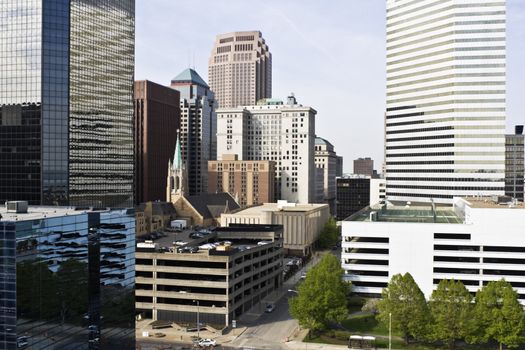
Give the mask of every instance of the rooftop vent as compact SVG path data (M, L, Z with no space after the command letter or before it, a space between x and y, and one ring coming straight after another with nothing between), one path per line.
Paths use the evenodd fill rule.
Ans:
M26 201L7 201L6 204L6 208L7 212L16 213L27 213L28 211L28 202Z

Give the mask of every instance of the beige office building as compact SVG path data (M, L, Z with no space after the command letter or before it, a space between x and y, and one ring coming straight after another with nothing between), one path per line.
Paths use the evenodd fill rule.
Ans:
M257 105L232 108L221 108L217 110L217 154L220 161L223 154L237 154L241 160L272 160L276 162L275 192L274 198L303 204L316 202L315 189L316 189L315 168L315 117L317 113L313 108L299 104L293 94L287 98L286 103L278 99L267 99L260 101Z
M298 255L309 255L312 251L313 245L317 241L322 230L330 215L328 204L301 204L289 203L285 201L279 201L276 203L266 203L260 206L251 207L234 213L224 214L221 215L221 226L225 227L229 225L238 224L267 224L283 225L283 230L284 248L287 254Z
M244 31L218 35L209 60L208 73L210 87L214 94L220 108L227 108L248 105L255 105L258 100L271 97L272 91L272 57L260 31Z
M316 203L325 203L329 204L331 214L335 215L336 210L336 177L338 157L334 150L334 146L327 140L320 137L315 137L315 156L316 178Z
M254 161L238 160L238 156L234 154L223 155L221 161L208 161L208 189L209 193L227 192L234 197L240 206L244 207L261 204L274 201L275 161Z

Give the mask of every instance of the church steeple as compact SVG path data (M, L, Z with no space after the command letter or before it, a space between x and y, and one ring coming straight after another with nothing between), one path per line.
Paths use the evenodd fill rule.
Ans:
M186 168L182 159L182 155L180 141L180 132L181 131L177 130L177 138L173 161L170 158L168 165L168 174L166 194L166 198L168 202L174 202L174 196L183 196L187 188L186 181L187 179Z
M173 161L172 165L174 170L180 170L182 167L181 147L180 144L180 131L178 128L177 133L177 138L175 150L174 154Z

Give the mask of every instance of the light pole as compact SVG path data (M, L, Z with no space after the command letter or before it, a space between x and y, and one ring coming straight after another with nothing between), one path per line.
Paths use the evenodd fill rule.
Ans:
M392 314L390 311L389 316L389 350L391 350L392 342Z
M200 322L199 305L199 301L197 300L193 300L197 305L197 336L199 340L200 338Z

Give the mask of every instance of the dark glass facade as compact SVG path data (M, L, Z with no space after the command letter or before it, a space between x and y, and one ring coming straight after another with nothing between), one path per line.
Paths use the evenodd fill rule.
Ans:
M336 178L336 195L337 211L336 220L343 220L358 211L362 209L370 204L370 178Z
M524 142L525 139L521 129L521 133L506 135L505 162L505 194L522 202L523 202L524 198Z
M38 215L30 208L30 214L11 214L2 212L4 218L0 223L0 289L0 349L34 348L40 349L134 349L134 266L135 222L133 210L104 211L85 212L59 208L47 208Z
M5 0L0 3L0 146L0 203L9 200L27 200L30 204L81 205L112 207L133 207L133 82L134 60L134 0Z

